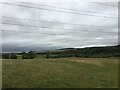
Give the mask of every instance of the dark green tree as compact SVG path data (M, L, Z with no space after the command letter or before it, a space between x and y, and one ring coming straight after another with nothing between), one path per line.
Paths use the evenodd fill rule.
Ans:
M35 58L36 54L35 51L29 51L27 56L28 56L29 59L31 59Z
M22 52L22 59L31 59L35 58L36 54L35 51L29 51L28 53Z
M120 57L120 53L115 53L114 56L116 57Z
M26 52L22 52L22 59L27 59L27 53Z
M13 53L11 53L10 58L11 59L17 59L17 55Z
M2 56L3 59L9 59L10 54L3 53Z
M50 52L48 50L46 53L46 58L49 59L50 57Z

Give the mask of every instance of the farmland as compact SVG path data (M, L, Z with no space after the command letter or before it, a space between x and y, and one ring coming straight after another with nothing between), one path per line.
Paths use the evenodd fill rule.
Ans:
M45 88L43 87L52 88L87 88L85 87L94 88L111 88L118 87L118 59L116 58L81 58L73 57L63 58L59 58L47 59L43 57L45 56L38 56L34 59L23 59L25 60L19 59L10 59L12 60L4 59L2 62L2 71L3 69L2 76L3 88Z

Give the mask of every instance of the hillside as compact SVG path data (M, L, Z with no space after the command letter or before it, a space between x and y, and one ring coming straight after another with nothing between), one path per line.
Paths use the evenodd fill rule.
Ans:
M80 48L69 48L71 49L67 48L62 49L51 51L50 50L50 54L52 58L68 57L118 57L120 54L119 55L120 49L120 45L116 45L118 46L113 46L99 47L94 47Z

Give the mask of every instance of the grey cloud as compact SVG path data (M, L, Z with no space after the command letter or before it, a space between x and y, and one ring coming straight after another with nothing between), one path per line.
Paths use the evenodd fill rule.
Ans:
M17 32L3 31L2 34L3 44L2 42L4 52L19 52L24 51L35 50L39 51L41 50L56 49L60 48L77 47L96 46L111 45L117 45L118 41L118 32L117 28L118 24L117 19L108 18L100 17L95 17L83 15L77 15L73 14L56 12L29 8L21 7L16 6L4 5L3 10L3 16L7 16L19 18L31 19L38 20L42 20L56 22L63 22L77 24L82 24L91 25L102 26L117 27L115 28L107 28L87 26L79 26L63 24L44 22L38 22L23 20L11 19L7 19L3 18L3 22L18 24L26 25L30 25L44 27L51 27L49 28L29 27L18 26L4 25L3 24L3 29L14 30L18 31ZM102 6L85 2L75 3L59 3L56 2L52 3L39 3L41 4L50 5L48 6L62 7L71 9L84 10L90 10L95 12L99 12L102 13L97 15L109 15L109 13L116 14L114 17L117 17L117 12L117 8L114 7ZM20 4L24 5L28 5L30 4L21 3L17 3ZM64 28L65 29L50 29L51 28ZM66 27L66 29L70 29L69 30L65 30ZM38 7L42 7L40 6L35 6ZM32 33L27 33L27 32L31 32ZM88 14L92 14L90 13L88 12ZM44 7L47 8L49 7ZM55 34L57 35L52 35Z

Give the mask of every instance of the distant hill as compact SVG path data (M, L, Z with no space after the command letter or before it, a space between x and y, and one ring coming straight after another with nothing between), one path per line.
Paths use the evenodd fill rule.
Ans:
M57 50L52 50L50 54L51 54L51 58L55 58L66 57L116 57L120 56L120 45L116 45L118 46L112 46L98 47L94 47L80 48L65 48Z
M63 49L58 49L61 50L72 50L76 48L61 48Z

